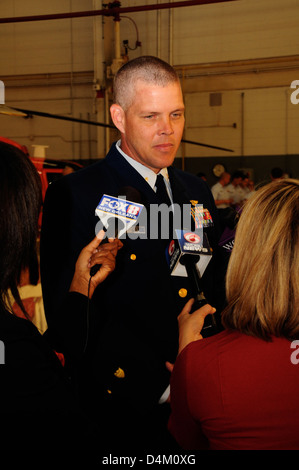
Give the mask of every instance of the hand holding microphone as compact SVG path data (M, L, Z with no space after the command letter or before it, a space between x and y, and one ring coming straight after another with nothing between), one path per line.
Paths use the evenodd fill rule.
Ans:
M170 268L171 275L183 276L187 276L190 283L191 295L195 299L192 311L203 307L207 302L203 291L201 274L203 274L212 256L206 233L199 233L182 230L176 230L177 238L171 242L166 253L166 257ZM214 316L210 315L205 320L201 334L204 337L212 336L219 331Z
M110 273L115 269L116 257L118 251L123 245L121 241L117 239L113 240L108 240L108 243L101 244L104 236L105 236L105 232L101 231L81 252L76 262L75 273L69 290L78 292L91 298L96 287L105 280ZM91 279L90 275L90 270L95 265L100 267Z
M112 243L113 240L117 240L118 235L119 231L123 228L124 224L121 220L114 218L112 218L108 220L108 229L99 231L98 237L100 236L101 240L101 247L103 248L105 244L110 243L108 242ZM101 267L101 263L91 263L90 276L94 277ZM109 221L113 221L110 225ZM111 231L111 226L113 226L112 230ZM99 234L102 234L101 237Z
M192 287L193 294L195 299L193 304L189 313L193 313L194 311L199 309L208 303L206 299L203 291L202 282L201 276L197 264L200 259L200 255L190 255L186 254L180 258L180 263L185 266L188 278ZM208 312L201 329L202 331L202 337L208 337L213 335L217 333L218 329L216 321L213 315L208 315Z
M105 228L104 231L104 239L102 243L103 244L107 243L109 237L116 238L124 236L128 229L138 222L137 221L144 206L140 203L141 199L141 194L134 187L127 186L120 189L119 194L123 196L118 198L104 194L101 199L95 211L101 222ZM99 264L94 264L90 271L90 276L93 277L102 266Z
M190 314L194 303L194 299L190 299L186 304L182 311L178 317L179 331L179 347L178 354L190 343L198 340L203 338L202 334L202 330L206 317L215 313L216 309L210 305L206 303L204 306Z

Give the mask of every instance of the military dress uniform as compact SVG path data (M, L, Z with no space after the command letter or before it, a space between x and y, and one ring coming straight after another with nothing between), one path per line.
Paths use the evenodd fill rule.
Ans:
M147 236L150 230L150 220L148 216L147 227L138 226L136 237L126 237L123 241L124 247L118 252L115 271L96 289L87 312L81 313L88 316L88 345L82 370L79 376L79 387L92 415L103 422L106 445L112 448L141 449L163 445L163 434L166 428L168 405L158 403L169 383L170 373L166 370L165 361L174 362L177 354L178 340L177 316L192 294L187 278L170 276L165 254L169 240L151 239ZM76 260L80 252L95 236L95 227L99 221L94 212L103 194L118 196L121 187L130 186L139 191L146 213L150 213L151 204L159 204L157 193L120 153L114 143L106 158L86 168L54 182L49 187L44 204L41 243L41 271L46 318L50 329L60 331L60 319L55 313L70 285ZM170 166L168 172L173 202L180 206L197 202L202 204L208 221L205 228L213 253L213 258L203 276L205 294L209 302L220 311L223 304L223 271L217 260L219 233L217 223L217 213L213 197L208 186L199 178ZM158 424L161 417L164 425Z

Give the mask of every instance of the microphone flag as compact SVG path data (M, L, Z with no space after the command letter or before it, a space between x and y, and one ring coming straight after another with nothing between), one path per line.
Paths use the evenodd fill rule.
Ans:
M197 256L198 260L196 264L201 277L202 276L212 256L212 254L206 233L201 230L197 232L193 232L186 230L181 230L175 229L176 235L177 238L172 240L166 250L166 257L170 270L170 274L173 276L187 277L187 273L184 264L182 264L182 258L186 255Z
M123 223L117 225L120 227L116 237L120 238L123 237L128 230L136 223L139 217L144 206L142 204L125 199L111 196L104 194L101 199L95 211L96 214L99 218L106 229L109 227L109 232L111 232L111 237L115 237L116 234L112 235L113 229L111 226L112 223L116 224L118 220Z

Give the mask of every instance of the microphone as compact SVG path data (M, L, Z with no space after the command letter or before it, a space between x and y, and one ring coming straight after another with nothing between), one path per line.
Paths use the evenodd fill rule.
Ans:
M202 307L208 303L203 292L202 281L196 262L195 258L191 255L185 255L180 259L180 263L184 265L186 269L189 280L191 284L195 299L190 313L192 313L196 310ZM205 318L203 327L201 333L203 337L209 337L217 333L218 329L216 321L214 315L208 314Z
M227 219L226 227L225 228L222 233L221 237L218 244L222 249L228 253L231 253L233 249L234 245L236 230L239 219L243 208L238 208L240 209L236 210L234 214L228 218Z
M231 253L233 249L234 245L235 235L236 231L237 230L226 227L223 232L219 241L218 245L226 251L226 252Z
M95 210L96 215L98 216L104 227L105 232L105 237L101 244L108 243L108 238L119 238L124 237L126 232L136 223L144 206L140 203L141 199L141 194L135 188L128 186L119 189L120 198L104 194ZM90 277L94 276L102 265L97 264L90 269Z
M108 228L104 227L105 234L105 238L102 240L101 245L103 245L109 242L108 238L116 238L118 237L118 233L123 229L124 225L123 221L120 220L116 218L109 218L107 222ZM95 264L97 265L92 266L90 270L90 276L92 277L97 273L101 266L100 264Z
M188 277L191 286L192 294L196 299L192 307L191 313L200 308L207 303L203 290L202 281L202 276L212 257L211 251L206 234L202 230L200 233L183 230L176 230L177 239L172 241L169 246L166 255L171 274L174 275ZM218 333L218 328L214 316L210 314L206 316L201 333L203 337L208 337Z

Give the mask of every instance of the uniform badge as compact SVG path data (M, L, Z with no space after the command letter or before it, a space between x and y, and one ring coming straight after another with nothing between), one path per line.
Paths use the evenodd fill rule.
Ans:
M213 226L213 221L210 213L209 210L204 208L202 204L198 204L198 201L194 200L190 200L191 206L191 216L193 219L195 223L195 227L196 229L205 228L212 226Z

